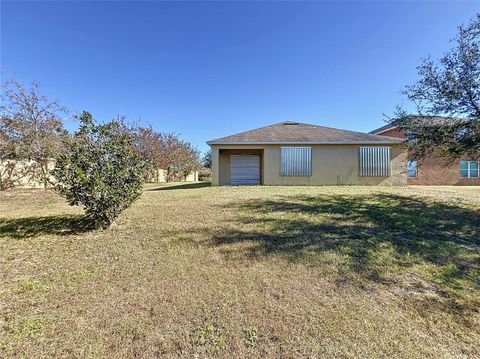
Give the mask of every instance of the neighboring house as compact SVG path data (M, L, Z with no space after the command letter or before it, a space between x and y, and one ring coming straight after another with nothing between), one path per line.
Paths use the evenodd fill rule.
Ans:
M406 147L401 139L343 130L295 122L288 121L225 137L206 142L212 147L212 185L325 185L348 184L383 185L407 185L405 169L407 157Z
M406 167L407 173L407 183L413 185L480 185L480 174L479 169L480 159L465 158L453 162L447 165L445 159L437 157L428 157L421 160L408 159ZM400 127L394 122L390 123L369 133L373 134L406 140L406 133L405 129ZM416 116L419 120L428 119L424 117Z

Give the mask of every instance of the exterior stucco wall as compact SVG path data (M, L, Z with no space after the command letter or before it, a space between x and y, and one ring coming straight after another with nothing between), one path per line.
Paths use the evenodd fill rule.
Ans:
M312 149L312 175L303 177L291 176L280 176L280 145L265 145L261 146L247 145L212 145L212 185L228 185L230 181L230 155L227 150L233 149L243 151L250 149L263 150L262 159L262 184L267 185L325 185L348 184L381 185L407 185L406 172L406 148L402 145L392 145L392 157L391 161L392 175L388 177L365 177L359 176L359 145L309 145Z
M230 184L230 154L222 153L219 156L220 165L219 170L219 175L218 182L219 180L219 185L226 185Z
M163 183L167 182L167 171L163 169L157 169L155 175L148 179L148 182L156 182L158 177L158 183ZM183 181L186 182L194 182L198 181L198 177L199 171L191 171L186 177Z

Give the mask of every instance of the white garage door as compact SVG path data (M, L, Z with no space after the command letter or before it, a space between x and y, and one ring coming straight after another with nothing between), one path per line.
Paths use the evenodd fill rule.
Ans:
M260 185L260 155L231 155L231 185Z

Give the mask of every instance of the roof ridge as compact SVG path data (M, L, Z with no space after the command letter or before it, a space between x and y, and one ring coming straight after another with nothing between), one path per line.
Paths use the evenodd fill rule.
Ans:
M247 133L263 129L276 126L283 125L287 123L292 122L293 124L293 121L283 121L281 122L272 124L256 128L249 130L244 131L237 133L231 135L225 136L208 141L209 142L217 141L223 139L227 137L242 135ZM297 122L295 123L299 123L299 124L301 123Z

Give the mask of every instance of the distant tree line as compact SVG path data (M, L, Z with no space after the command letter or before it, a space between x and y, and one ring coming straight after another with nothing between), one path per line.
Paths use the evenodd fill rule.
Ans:
M0 119L0 190L15 187L14 178L21 177L43 183L44 187L52 186L51 166L55 159L65 151L65 140L74 138L72 134L65 130L63 120L68 111L55 100L51 100L40 94L39 83L33 83L28 87L16 81L9 81L3 85ZM179 134L155 131L151 126L144 127L129 125L125 125L125 118L120 118L113 121L124 123L123 130L131 135L133 139L132 144L133 149L138 152L146 166L145 180L158 182L160 174L164 174L166 182L181 180L185 180L190 173L200 168L200 153L192 144L181 139ZM23 161L21 167L15 165L16 161Z
M141 156L148 165L147 178L159 183L159 169L164 170L167 182L181 180L185 180L190 173L200 168L200 151L186 141L181 140L177 134L156 131L150 126L148 127L139 127L134 131L135 145Z

